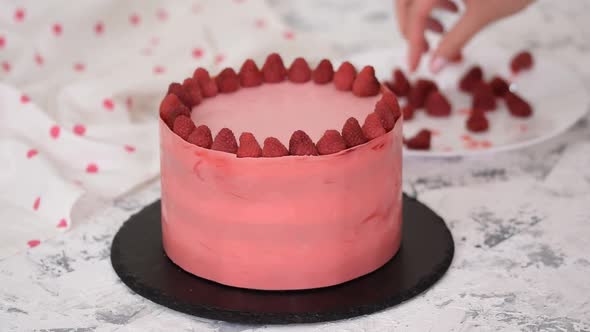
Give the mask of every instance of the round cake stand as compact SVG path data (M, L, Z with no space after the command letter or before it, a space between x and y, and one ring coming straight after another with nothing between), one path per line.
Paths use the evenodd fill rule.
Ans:
M401 249L389 262L374 272L343 284L319 289L292 291L262 291L228 287L187 273L167 258L162 245L160 201L153 203L131 217L119 230L112 243L111 260L113 268L124 283L136 293L156 303L184 313L211 319L246 324L274 324L307 323L337 320L368 314L391 307L418 295L439 280L448 269L454 253L454 243L450 232L442 219L423 204L412 198L403 196L403 234Z

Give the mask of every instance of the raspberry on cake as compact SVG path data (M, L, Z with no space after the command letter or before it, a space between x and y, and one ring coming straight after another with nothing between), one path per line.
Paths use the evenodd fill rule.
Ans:
M262 73L259 69L254 61L249 59L244 62L241 68L239 73L240 85L243 87L253 87L261 85L263 81L263 77Z
M374 96L378 94L380 89L380 85L378 81L375 76L375 72L373 66L365 66L361 71L355 79L353 84L352 89L353 94L357 96L362 97Z
M288 156L289 152L285 146L276 138L272 137L265 138L264 145L262 151L262 157L266 157L270 158L275 157L281 157Z
M315 156L319 154L315 145L311 139L305 132L301 130L296 130L292 135L289 141L289 150L291 155L303 156L308 155Z
M378 137L384 135L386 131L383 125L381 118L378 114L374 112L368 115L367 116L363 125L362 129L364 134L366 138L370 140Z
M298 83L304 83L308 82L311 78L312 74L310 67L306 60L302 58L296 58L290 67L288 73L288 77L291 82Z
M180 115L176 117L176 118L173 125L173 130L177 135L186 140L196 127L190 117L185 115Z
M187 107L193 107L197 105L201 102L203 98L200 87L199 82L192 78L188 78L183 81L182 87L185 93L188 100Z
M345 141L337 130L327 130L317 143L317 148L320 155L326 155L336 153L346 149L347 147Z
M282 59L280 55L276 53L272 53L274 54L269 55L264 64L262 69L263 75L265 82L270 83L277 83L281 82L285 79L287 75L287 71L285 67Z
M211 149L224 152L231 153L236 153L238 148L234 133L228 128L223 128L218 133L213 141Z
M323 59L312 73L312 77L313 81L317 84L326 84L332 81L334 74L333 66L329 60Z
M397 119L394 113L386 101L382 100L378 101L375 107L375 111L379 116L381 120L383 128L387 131L391 130L394 126Z
M219 92L224 93L229 93L237 91L240 87L240 80L238 76L235 71L231 68L226 68L216 77L216 81Z
M218 92L218 88L216 82L210 76L207 70L201 68L197 68L193 74L193 78L197 80L201 89L202 95L208 98L216 96Z
M342 129L342 136L346 143L347 147L352 147L366 143L368 141L357 119L351 116L345 123Z
M174 82L169 85L167 93L176 95L181 102L188 107L191 103L191 101L185 90L181 84L176 82Z
M376 270L392 258L399 249L401 238L401 204L402 116L396 96L378 81L371 66L364 67L359 73L352 64L344 62L335 73L329 60L320 61L313 72L304 58L298 58L286 68L279 53L268 56L261 68L252 60L246 60L238 72L228 67L212 76L204 69L198 69L182 85L174 84L160 105L162 209L162 231L164 252L173 262L189 273L229 286L267 290L297 290L331 286L351 280Z
M262 150L259 144L253 134L248 132L240 134L239 142L239 146L237 152L237 157L242 158L248 157L253 158L262 156Z
M352 90L353 84L357 74L355 67L351 63L346 61L342 63L334 75L334 84L337 89L343 91L348 91Z
M160 105L159 112L161 119L170 127L172 127L175 117L179 115L176 110L181 107L186 108L175 94L169 93L162 101ZM186 109L188 111L187 115L190 115L190 110Z
M213 141L212 135L210 129L206 125L202 125L195 128L192 133L188 136L187 141L192 144L207 149L211 148Z

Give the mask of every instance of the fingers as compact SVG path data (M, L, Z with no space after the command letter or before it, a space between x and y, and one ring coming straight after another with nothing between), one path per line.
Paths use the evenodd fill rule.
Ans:
M409 44L408 65L411 72L415 71L422 55L426 50L427 44L425 41L424 33L430 17L430 13L438 0L425 0L412 2L408 12L406 30L407 28L407 37Z
M453 58L459 54L461 50L468 41L487 24L488 20L483 19L475 12L467 10L451 30L444 35L433 55L430 65L430 69L433 73L437 73Z
M411 0L395 0L395 5L398 23L398 26L401 33L406 39L407 37L407 30L406 26L408 14L408 11Z

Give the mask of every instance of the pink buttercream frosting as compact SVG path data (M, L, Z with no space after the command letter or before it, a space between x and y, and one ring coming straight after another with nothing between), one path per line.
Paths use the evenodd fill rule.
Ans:
M309 289L339 284L366 274L378 268L392 258L399 248L401 237L401 164L402 122L400 118L392 131L365 144L332 155L322 156L291 156L276 158L238 158L232 154L200 148L181 139L160 119L161 148L162 224L164 248L169 258L186 271L207 279L231 286L269 290ZM366 114L370 113L379 97L358 98L349 93L339 92L331 85L281 83L248 89L206 100L193 110L192 119L199 124L208 124L214 134L223 127L231 128L238 135L244 131L253 132L261 143L266 136L275 136L287 144L292 131L303 129L316 141L326 129L340 129L348 117L355 116L362 123ZM265 88L273 89L272 96L264 96Z
M304 130L316 143L327 129L341 130L346 120L350 117L355 117L362 124L366 116L374 110L374 106L381 96L361 98L355 96L350 92L338 91L332 84L320 85L311 83L303 84L297 84L289 82L284 82L279 84L267 84L254 88L243 88L234 93L228 94L221 94L214 98L205 99L201 104L194 108L191 117L197 125L206 124L214 134L224 127L230 128L238 137L241 132L252 132L261 144L266 137L272 136L277 138L287 146L292 133L297 130Z

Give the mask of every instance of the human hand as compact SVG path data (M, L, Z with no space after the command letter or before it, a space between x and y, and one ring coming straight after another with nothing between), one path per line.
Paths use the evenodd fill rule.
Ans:
M516 13L527 7L533 0L464 0L465 9L458 21L449 31L445 32L442 24L431 16L432 9L437 8L454 12L459 12L456 4L449 0L394 0L396 7L400 31L409 44L408 63L410 71L415 71L423 54L428 51L428 44L424 36L427 29L442 34L442 38L432 56L429 66L433 73L439 72L450 60L458 56L465 45L475 34L491 23Z

